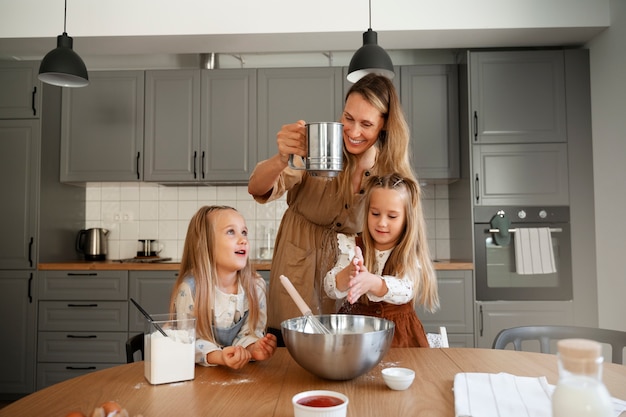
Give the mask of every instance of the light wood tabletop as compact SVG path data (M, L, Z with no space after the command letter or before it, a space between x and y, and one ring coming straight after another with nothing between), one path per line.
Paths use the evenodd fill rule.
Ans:
M557 382L556 356L547 354L485 349L454 348L436 349L403 348L391 349L381 362L366 374L349 381L333 381L321 379L307 372L292 359L286 348L279 348L271 360L250 364L238 371L220 367L196 367L194 381L151 386L144 378L144 362L138 362L99 371L65 381L29 395L0 410L0 416L65 416L71 411L81 411L89 416L93 409L106 401L114 400L127 409L131 417L140 415L144 417L199 416L292 417L293 413L291 398L298 392L317 389L326 389L342 392L349 397L348 416L454 416L453 378L458 372L506 372L520 376L546 376L551 385ZM408 367L416 371L416 380L406 391L391 391L382 380L381 369L392 366ZM626 366L605 363L603 379L613 397L626 399Z

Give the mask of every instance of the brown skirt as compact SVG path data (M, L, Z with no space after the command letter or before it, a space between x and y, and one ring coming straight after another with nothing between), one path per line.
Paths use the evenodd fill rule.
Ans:
M392 343L392 347L429 347L425 331L411 303L397 305L384 302L374 302L370 301L366 304L359 301L354 304L344 302L339 310L338 314L349 314L373 316L383 318L395 322L395 329Z

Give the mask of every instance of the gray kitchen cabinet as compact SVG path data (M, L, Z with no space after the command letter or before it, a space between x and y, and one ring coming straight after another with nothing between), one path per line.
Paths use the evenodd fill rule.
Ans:
M532 51L491 51L469 52L470 108L472 123L472 142L481 144L489 143L567 142L565 79L564 53L559 50L534 50Z
M476 348L491 348L495 338L501 330L512 327L530 325L573 325L573 305L572 301L495 301L491 302L475 302L475 313L477 318L476 331ZM527 350L535 349L539 352L538 342L536 346L528 346Z
M90 85L84 88L63 88L62 100L61 153L60 177L62 182L77 183L92 181L139 181L142 177L142 158L144 131L144 71L92 71L89 73Z
M263 160L277 154L276 135L283 125L293 123L301 119L307 122L336 121L340 119L343 108L343 84L342 67L318 67L316 68L266 68L257 70L258 94L258 161Z
M37 78L39 66L39 61L1 61L0 66L0 119L26 119L39 118L41 111L41 85Z
M37 329L37 390L52 384L82 374L126 362L125 343L128 337L128 271L110 271L86 270L84 271L40 271Z
M0 215L3 220L3 232L0 241L0 269L32 269L36 268L37 252L37 222L39 187L40 159L40 120L0 120L0 153L2 160L0 164L0 186L5 201L11 204L0 204Z
M169 312L169 303L172 290L178 276L178 271L164 270L162 271L129 271L129 297L135 300L150 314L163 314ZM131 336L144 331L146 319L144 317L133 304L129 304L129 332Z
M473 282L473 270L438 270L437 274L438 288L440 300L440 309L433 313L427 311L421 306L416 307L417 314L426 331L430 333L439 333L439 326L446 326L450 347L474 347Z
M443 180L447 182L460 177L459 147L458 70L456 65L417 65L400 67L400 82L401 86L400 95L402 104L411 132L411 139L410 144L412 155L411 161L418 178L426 180Z
M13 400L34 391L35 383L36 316L36 304L33 298L36 282L35 271L18 270L12 271L5 270L0 272L0 313L3 318L0 322L0 334L2 334L2 341L0 348L0 400Z
M532 143L530 144L494 144L474 146L472 152L474 175L474 205L497 205L540 205L569 206L569 198L568 152L566 143Z
M256 71L247 69L221 70L166 70L146 72L146 116L144 180L165 183L189 182L232 183L246 182L256 161Z

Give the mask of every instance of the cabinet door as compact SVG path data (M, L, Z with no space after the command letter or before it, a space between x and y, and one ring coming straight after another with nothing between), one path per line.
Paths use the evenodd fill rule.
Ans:
M308 122L339 121L343 109L342 88L342 69L338 67L320 67L318 68L288 68L258 69L258 112L259 116L258 125L258 160L264 160L277 153L276 136L282 125L296 122L301 119Z
M36 271L0 271L0 313L3 318L0 322L0 333L2 337L0 348L0 393L7 394L27 394L34 391L34 379L36 327L35 316L36 312L35 301L32 296L35 292L32 287L36 284L34 278Z
M129 296L135 300L150 314L160 314L169 312L169 303L172 290L178 275L178 271L130 271L129 274L130 279ZM129 320L129 332L131 336L137 333L144 331L145 325L145 317L136 309L134 305L130 305Z
M199 70L178 70L146 71L146 89L145 104L146 108L145 125L145 146L144 177L145 181L194 181L200 179L202 160L200 146L200 95L201 74Z
M84 271L42 271L40 274L41 280L39 286L39 299L44 300L110 300L127 301L128 297L128 271L110 271L86 270Z
M5 203L0 205L0 215L3 220L2 227L2 236L0 240L0 269L34 269L37 257L36 250L38 188L39 188L40 129L38 120L0 120L0 188L2 192L2 197Z
M85 88L63 88L62 105L61 151L61 182L108 181L137 181L142 178L141 155L143 149L144 119L144 71L93 71L89 73L90 85Z
M537 301L513 302L498 301L494 302L477 302L475 306L477 319L476 338L478 348L491 348L495 338L501 330L512 327L528 325L572 325L573 305L572 301ZM540 352L538 343L535 351ZM533 350L529 346L527 350Z
M470 52L470 76L471 116L473 120L473 142L478 143L518 143L541 142L563 142L567 140L565 105L564 59L562 51L516 51L512 52Z
M473 147L474 191L475 205L569 205L568 165L567 144L562 143L499 145L477 145Z
M448 334L461 333L467 333L472 334L474 331L473 308L473 289L472 271L464 270L457 271L437 271L438 288L440 300L440 309L434 313L429 312L419 305L417 308L417 313L426 331L430 332L439 333L439 326L445 326Z
M41 100L41 85L37 78L39 65L39 61L25 61L19 62L0 62L0 119L15 119L36 118L40 118Z
M242 69L232 70L202 70L202 126L201 131L202 153L202 166L201 179L213 182L237 183L241 182L246 183L256 163L257 141L257 111L256 70Z
M401 67L401 100L411 132L412 166L420 179L458 179L460 174L459 155L458 99L458 74L456 65L425 65Z

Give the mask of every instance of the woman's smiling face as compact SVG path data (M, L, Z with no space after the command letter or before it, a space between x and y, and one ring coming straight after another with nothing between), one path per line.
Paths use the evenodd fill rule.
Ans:
M375 144L384 125L384 119L381 113L359 93L353 93L347 98L343 113L341 120L344 126L343 135L345 147L350 154L361 155Z

